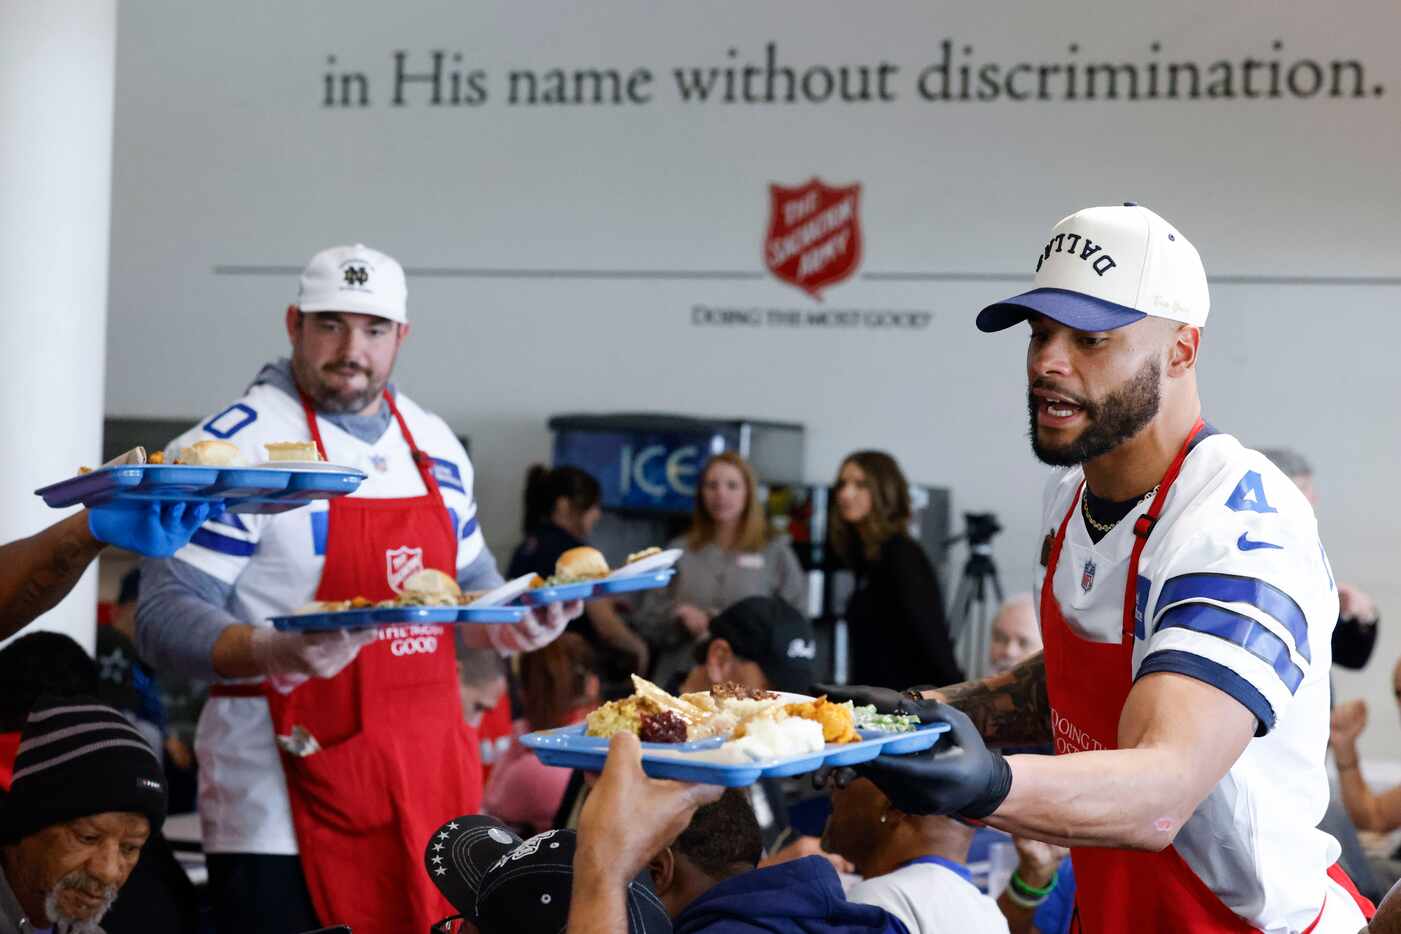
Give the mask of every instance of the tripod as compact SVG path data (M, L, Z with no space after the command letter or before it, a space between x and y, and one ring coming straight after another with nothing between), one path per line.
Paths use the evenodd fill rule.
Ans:
M955 656L961 668L970 679L976 677L986 667L991 622L1004 598L997 569L992 557L991 539L1002 529L994 514L965 513L966 532L947 541L945 547L964 540L968 540L970 553L952 601L948 617L950 636L955 648ZM988 602L990 587L992 602Z

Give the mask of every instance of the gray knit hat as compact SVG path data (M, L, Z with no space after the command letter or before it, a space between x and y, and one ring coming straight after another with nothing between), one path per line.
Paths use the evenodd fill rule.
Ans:
M10 792L0 809L0 843L12 843L52 825L77 818L108 812L132 812L144 814L150 821L152 834L158 831L166 815L167 795L160 761L145 739L118 711L90 697L41 698L29 716L21 735Z

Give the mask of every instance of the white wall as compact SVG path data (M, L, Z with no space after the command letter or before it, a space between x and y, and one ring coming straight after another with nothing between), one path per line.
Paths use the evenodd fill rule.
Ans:
M26 537L62 518L33 495L33 490L73 474L80 465L96 465L101 448L114 83L117 12L114 0L87 0L61 7L35 0L0 0L0 354L0 390L6 401L0 409L0 436L11 439L12 454L0 461L0 543ZM95 643L96 573L90 569L64 601L39 619L36 626L68 634L91 652Z
M1391 3L1353 4L1346 19L1321 6L1223 14L1221 4L845 4L824 0L671 6L612 0L590 4L244 4L237 16L169 1L123 5L119 46L108 413L188 416L220 409L283 344L280 311L295 295L295 270L319 247L360 239L398 256L410 270L411 338L398 365L400 385L473 438L484 527L499 554L515 542L524 465L549 455L545 418L553 412L646 409L796 420L807 425L809 478L828 480L842 454L862 445L892 449L915 480L952 486L958 509L995 510L1007 524L996 553L1009 584L1029 579L1042 475L1026 448L1021 334L978 335L970 319L982 304L1022 288L1051 224L1079 206L1136 199L1161 211L1196 242L1215 284L1202 373L1208 416L1253 445L1295 444L1318 465L1325 539L1339 576L1372 591L1391 617L1401 618L1401 588L1393 571L1399 522L1387 507L1401 453L1389 367L1399 337L1397 272L1401 75L1391 45L1401 14ZM921 67L940 58L943 39L974 46L977 62L1212 61L1357 59L1365 64L1365 98L923 102L913 90ZM833 184L861 183L864 250L859 273L815 300L766 274L759 250L768 222L768 184L797 185L816 175ZM761 59L768 40L793 65L895 62L893 103L700 106L678 102L671 67ZM511 107L503 101L507 69L560 67L651 68L655 99L645 106ZM798 309L902 309L934 312L925 330L712 328L691 325L693 305ZM390 104L395 49L422 71L435 48L487 77L489 100L477 108ZM1376 712L1366 748L1378 753L1399 740L1384 670L1401 651L1401 629L1388 625L1372 671L1338 677L1340 695L1367 694ZM750 279L557 278L414 274L414 270L736 270ZM321 107L327 56L368 76L371 107ZM1006 274L1002 281L888 281L887 272ZM288 268L263 275L215 275L228 265Z

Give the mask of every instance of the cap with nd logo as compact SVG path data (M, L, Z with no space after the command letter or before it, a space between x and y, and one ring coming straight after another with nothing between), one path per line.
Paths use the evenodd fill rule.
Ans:
M371 315L407 324L405 275L401 265L392 257L361 244L328 248L315 255L302 272L297 305L304 312L324 312L335 311Z

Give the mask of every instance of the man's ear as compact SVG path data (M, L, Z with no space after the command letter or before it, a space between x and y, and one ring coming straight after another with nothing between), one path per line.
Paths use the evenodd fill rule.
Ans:
M727 640L718 637L711 640L706 653L706 666L707 674L712 683L717 684L730 680L735 658L733 650Z
M1194 370L1198 356L1200 340L1200 328L1188 325L1181 325L1176 330L1170 350L1168 362L1168 377L1180 377Z
M286 329L290 340L295 346L297 340L302 318L302 313L297 305L292 304L287 307L285 318Z
M654 887L659 896L663 895L670 890L675 882L675 858L669 846L662 850L651 859L647 866L652 876Z

